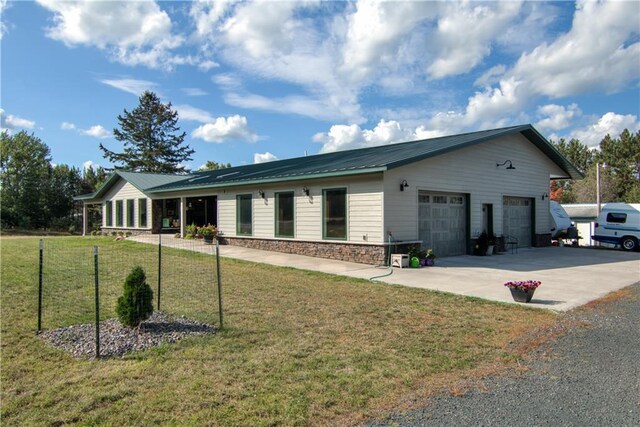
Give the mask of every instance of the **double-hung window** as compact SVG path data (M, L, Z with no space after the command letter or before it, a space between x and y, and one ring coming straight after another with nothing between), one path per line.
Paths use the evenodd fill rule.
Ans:
M280 192L275 194L275 209L276 213L275 232L276 237L294 237L294 192Z
M140 198L142 199L138 199L138 227L141 228L146 228L147 226L147 199L145 198Z
M105 227L109 227L113 226L113 202L108 200L105 204Z
M245 194L241 195L236 195L236 214L237 224L236 231L237 235L252 235L252 194Z
M135 214L134 210L135 204L135 200L133 199L128 199L127 202L127 216L126 214L127 222L127 227L131 228L135 226Z
M339 188L337 189L327 189L323 190L323 237L326 239L347 240L347 192L346 188Z
M123 225L123 200L116 200L115 204L116 226L118 227L122 227Z

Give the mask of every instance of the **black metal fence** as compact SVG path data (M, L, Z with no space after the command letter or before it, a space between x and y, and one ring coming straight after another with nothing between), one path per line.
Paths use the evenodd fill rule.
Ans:
M109 237L88 237L74 241L51 238L40 240L39 252L38 309L37 327L39 331L84 324L95 323L96 331L96 356L100 357L100 322L116 317L115 310L118 297L122 295L125 278L136 265L144 269L148 283L154 291L154 309L164 313L214 325L221 329L223 325L221 267L217 243L207 244L201 240L187 240L160 234L116 239Z

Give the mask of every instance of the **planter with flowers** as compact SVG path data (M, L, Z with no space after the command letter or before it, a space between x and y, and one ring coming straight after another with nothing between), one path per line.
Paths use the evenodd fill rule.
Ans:
M536 289L541 285L541 281L531 280L527 280L525 281L508 281L503 285L510 289L514 301L526 303L530 302Z
M424 265L427 266L433 266L435 262L436 256L432 249L428 248L424 253Z
M209 224L205 226L203 226L198 228L198 234L203 236L204 242L207 244L211 244L213 243L213 239L217 236L219 230L216 226Z

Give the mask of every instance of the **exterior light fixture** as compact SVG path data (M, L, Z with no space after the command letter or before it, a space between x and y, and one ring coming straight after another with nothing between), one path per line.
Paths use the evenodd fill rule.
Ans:
M510 160L506 160L505 162L501 163L497 163L496 166L498 169L500 166L504 166L508 164L508 166L504 169L509 170L515 170L516 168L512 165L512 161Z
M403 179L400 184L400 191L404 191L405 188L409 187L409 185L406 179Z
M307 196L309 196L310 192L309 188L305 186L302 189L303 193Z
M541 197L542 200L544 200L549 197L548 193L544 193Z
M262 190L258 190L258 192L261 198L266 199L266 195L264 191Z

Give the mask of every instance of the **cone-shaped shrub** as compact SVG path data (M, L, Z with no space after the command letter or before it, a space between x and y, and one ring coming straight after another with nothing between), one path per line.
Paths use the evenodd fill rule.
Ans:
M123 295L118 298L116 312L121 323L122 324L129 327L136 327L143 321L149 318L153 312L153 307L152 303L153 295L153 291L146 282L146 276L143 268L137 265L131 272L125 280Z

